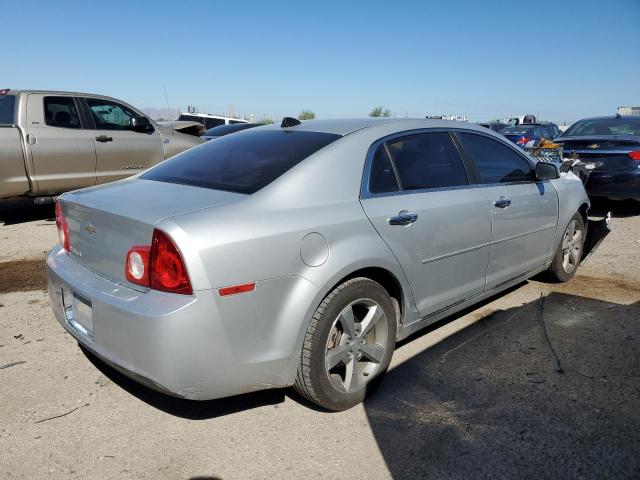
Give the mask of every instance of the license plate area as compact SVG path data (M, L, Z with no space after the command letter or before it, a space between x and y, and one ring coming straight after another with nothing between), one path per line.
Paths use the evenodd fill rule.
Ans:
M77 332L86 338L93 341L93 330L92 304L90 300L63 286L62 291L62 300L67 324Z

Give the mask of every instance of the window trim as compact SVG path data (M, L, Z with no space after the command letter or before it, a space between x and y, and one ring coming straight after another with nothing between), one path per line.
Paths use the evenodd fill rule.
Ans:
M476 187L476 177L475 166L472 170L468 159L460 148L457 139L452 133L452 128L426 128L407 130L396 132L380 138L371 144L366 155L360 191L360 199L365 199L401 195L405 195L472 188ZM406 190L402 188L402 184L397 171L395 161L388 151L387 142L400 138L425 133L447 133L460 158L468 180L468 184L453 186ZM374 156L379 146L384 144L395 174L399 190L397 191L374 193L369 190L371 171Z
M522 150L517 147L513 146L512 142L508 142L494 136L479 131L459 128L451 130L452 135L456 138L460 145L460 148L464 155L468 160L470 165L474 172L477 181L477 185L481 187L490 187L510 185L516 185L538 183L542 183L535 178L535 163ZM462 139L457 134L459 133L468 133L486 137L498 143L506 146L527 162L531 169L532 179L519 181L509 182L483 183L482 178L473 158L465 149Z
M86 125L81 106L78 101L76 97L69 95L61 95L42 95L42 102L44 126L48 128L60 128L73 131L86 129ZM77 128L62 127L48 124L46 120L46 106L45 101L50 98L70 98L73 102L77 112L80 126Z

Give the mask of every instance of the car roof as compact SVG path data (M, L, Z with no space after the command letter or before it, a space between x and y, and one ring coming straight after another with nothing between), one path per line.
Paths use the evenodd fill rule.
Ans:
M385 130L391 127L395 127L398 131L425 128L463 128L483 132L487 129L476 124L446 120L379 117L372 117L368 118L336 119L309 120L302 121L300 125L296 125L292 127L288 127L289 130L328 133L340 135L344 136L357 131L378 127L385 127ZM268 129L281 129L280 123L275 123L261 128Z
M614 120L618 119L622 120L625 119L629 119L640 120L640 116L636 115L610 115L606 116L602 116L582 118L582 119L576 121L603 120Z

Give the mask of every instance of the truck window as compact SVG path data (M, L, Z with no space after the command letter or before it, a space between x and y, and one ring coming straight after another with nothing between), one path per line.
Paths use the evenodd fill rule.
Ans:
M0 95L0 124L10 125L14 123L14 113L15 99L15 95Z
M44 97L43 103L44 107L45 121L46 125L63 128L73 128L77 129L81 128L80 120L74 99L71 97Z
M90 98L85 98L95 123L96 129L103 130L129 130L131 118L139 115L120 104L106 100Z

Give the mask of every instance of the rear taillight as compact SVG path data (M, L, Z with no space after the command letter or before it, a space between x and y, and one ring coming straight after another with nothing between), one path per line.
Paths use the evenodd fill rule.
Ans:
M70 252L70 243L68 223L64 217L62 210L61 205L58 200L55 207L56 218L56 222L59 240L60 244L64 249L65 251Z
M633 152L629 152L628 155L632 160L640 161L640 151L631 151Z
M189 295L193 293L184 261L179 251L169 236L156 228L153 233L151 246L134 246L127 252L125 271L126 278L129 282L162 291Z
M520 145L525 145L531 140L528 138L523 136L519 139L518 139L516 143Z
M133 246L127 254L125 273L126 278L129 282L149 287L150 257L150 246Z

